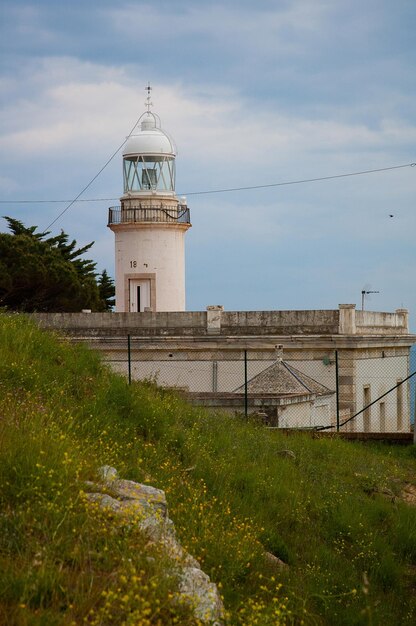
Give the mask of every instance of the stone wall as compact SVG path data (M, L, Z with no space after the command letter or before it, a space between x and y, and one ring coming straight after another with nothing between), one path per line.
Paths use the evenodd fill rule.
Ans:
M366 311L355 311L356 334L363 335L385 335L406 334L409 332L408 327L408 313L407 309L396 309L395 313Z
M339 316L339 310L293 310L291 311L259 311L223 312L221 316L221 334L230 335L319 335L335 334L338 332Z
M359 311L355 311L355 305L341 305L335 310L250 311L224 311L222 306L209 306L206 311L184 312L100 313L67 313L33 314L33 318L44 328L59 330L72 335L87 336L117 336L131 334L138 337L211 337L216 336L241 337L264 336L326 336L337 335L402 336L408 334L408 312L404 309L397 309L394 313Z

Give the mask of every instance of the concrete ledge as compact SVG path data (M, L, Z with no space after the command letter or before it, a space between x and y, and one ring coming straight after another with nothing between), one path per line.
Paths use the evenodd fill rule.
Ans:
M355 305L342 305L336 310L253 311L243 311L231 312L223 311L221 306L207 306L207 311L155 312L147 311L139 313L39 313L30 315L42 328L56 330L72 336L96 337L133 335L137 337L186 337L190 338L205 337L289 337L305 338L305 341L312 337L337 337L346 341L354 340L358 336L362 339L366 337L405 337L409 334L408 327L408 312L400 308L394 313L355 311Z

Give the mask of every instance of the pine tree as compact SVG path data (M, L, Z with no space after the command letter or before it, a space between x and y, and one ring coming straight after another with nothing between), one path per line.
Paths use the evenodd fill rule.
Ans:
M96 277L95 262L80 257L95 243L93 242L79 249L75 240L70 241L68 236L63 230L59 235L48 238L49 232L37 232L37 226L26 227L17 219L6 217L11 233L0 233L0 305L14 310L30 312L34 311L45 312L73 312L88 308L96 311L107 310L106 302L101 299Z
M106 270L104 269L98 278L98 282L99 292L101 300L105 303L105 310L112 310L115 304L115 289L114 282L108 274Z

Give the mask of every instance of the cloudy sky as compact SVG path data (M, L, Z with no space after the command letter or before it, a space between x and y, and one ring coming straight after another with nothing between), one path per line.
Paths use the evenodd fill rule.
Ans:
M178 146L177 193L187 195L193 226L187 235L187 309L199 310L210 304L223 304L227 310L336 308L339 303L361 303L361 289L377 291L365 305L372 310L392 310L402 306L410 308L412 328L416 331L416 167L408 166L381 172L322 181L202 195L195 192L265 185L406 165L416 162L416 3L412 0L227 0L220 1L178 0L141 1L75 0L64 4L55 0L1 0L1 39L0 195L2 215L11 215L44 230L90 181L121 144L144 109L147 81L151 81L154 109ZM106 227L108 207L115 204L123 189L120 152L81 198L100 201L75 203L51 228L54 233L64 229L81 244L96 241L89 256L114 275L113 233Z

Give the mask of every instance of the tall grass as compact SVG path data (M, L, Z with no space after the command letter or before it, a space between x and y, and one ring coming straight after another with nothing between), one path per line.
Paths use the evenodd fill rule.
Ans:
M83 494L85 480L95 480L98 467L104 464L115 466L123 477L149 483L166 491L171 516L182 544L195 556L223 593L228 624L269 626L283 624L412 624L416 617L416 511L399 498L403 483L416 481L414 448L368 446L299 435L289 437L243 419L192 409L179 396L148 383L136 383L129 387L123 378L111 374L87 348L71 346L35 328L21 316L2 315L0 325L0 624L161 624L197 624L188 607L175 601L176 582L157 546L150 546L137 529L118 528L102 513L88 506ZM271 554L288 564L283 568Z

